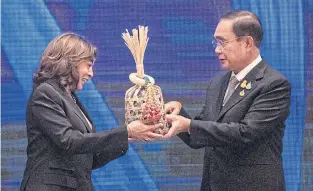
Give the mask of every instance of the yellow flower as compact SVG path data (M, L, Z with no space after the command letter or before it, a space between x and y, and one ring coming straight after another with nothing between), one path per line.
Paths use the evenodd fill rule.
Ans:
M241 88L246 88L247 82L245 79L241 84L241 86L240 84Z
M241 97L245 95L245 93L243 89L240 93L240 95Z
M251 89L252 85L250 81L246 86L247 91L248 90Z

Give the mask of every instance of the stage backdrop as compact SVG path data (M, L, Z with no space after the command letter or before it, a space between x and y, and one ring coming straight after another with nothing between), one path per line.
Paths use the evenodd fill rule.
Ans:
M127 89L132 86L128 78L129 73L135 72L135 63L120 34L126 29L130 30L141 24L149 27L148 35L150 38L145 56L145 73L152 75L163 90L165 100L180 100L193 117L199 112L203 103L206 84L209 79L221 70L211 45L211 40L219 17L224 13L234 9L247 9L257 14L262 21L265 34L261 49L261 54L271 66L283 73L292 83L292 106L285 133L283 155L286 185L288 191L313 190L313 139L313 117L312 113L313 77L312 68L313 56L313 0L250 0L132 0L128 1L116 0L33 0L26 1L16 0L1 0L1 180L1 190L17 190L21 181L26 159L25 106L32 87L32 74L38 66L40 57L47 44L52 38L61 33L70 31L80 34L96 45L99 53L94 69L94 77L78 95L87 107L99 131L110 129L124 123L124 96ZM202 168L203 149L193 150L184 145L181 140L174 138L165 142L141 143L131 143L126 155L93 172L94 189L97 191L124 190L138 191L171 190L199 190Z

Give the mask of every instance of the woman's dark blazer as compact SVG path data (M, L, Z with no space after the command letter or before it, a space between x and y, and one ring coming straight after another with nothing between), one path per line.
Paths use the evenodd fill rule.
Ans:
M27 150L27 161L23 179L20 190L39 191L59 191L69 190L92 191L91 170L97 168L125 154L128 149L128 134L126 128L115 128L109 131L96 133L96 129L90 117L83 106L74 94L77 101L76 103L66 91L57 81L52 79L38 85L34 89L28 101L26 119L28 143ZM92 125L91 129L85 117L86 116Z

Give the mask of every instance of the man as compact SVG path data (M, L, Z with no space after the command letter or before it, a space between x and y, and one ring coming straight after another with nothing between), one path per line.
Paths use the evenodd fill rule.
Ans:
M229 70L228 72L217 76L209 82L206 94L206 101L202 111L198 116L191 120L179 102L170 102L165 105L166 112L172 113L165 118L173 125L164 138L168 138L177 134L187 144L192 148L205 148L202 183L201 190L209 191L281 191L285 189L282 161L282 144L286 120L289 114L291 85L284 76L270 67L260 56L259 48L263 35L261 23L256 15L248 11L240 11L229 12L221 17L214 35L213 46L223 69Z

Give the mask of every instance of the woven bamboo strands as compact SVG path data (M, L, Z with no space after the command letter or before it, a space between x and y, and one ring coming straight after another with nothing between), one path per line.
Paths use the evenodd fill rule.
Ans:
M143 78L144 76L144 64L143 66L144 55L147 45L149 39L147 35L148 31L148 27L147 26L145 27L140 25L138 26L139 32L137 29L133 29L132 32L133 36L132 37L126 28L126 32L122 33L122 37L124 40L127 47L128 47L132 54L136 64L137 75L136 76L140 78Z

